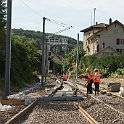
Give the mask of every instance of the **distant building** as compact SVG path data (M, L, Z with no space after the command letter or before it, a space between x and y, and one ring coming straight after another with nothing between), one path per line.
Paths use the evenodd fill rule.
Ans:
M112 55L118 55L120 52L120 54L124 53L124 25L117 20L113 22L112 21L111 17L109 20L109 24L106 24L102 23L94 25L80 31L80 32L84 32L83 39L83 46L84 50L86 53L86 55L103 56Z
M54 45L55 51L54 52L58 51L57 50L57 46L61 46L62 47L62 51L65 51L65 54L67 52L68 44L68 38L61 37L49 36L47 38L47 42L49 46L50 47L53 47ZM49 48L49 49L50 49L50 48Z

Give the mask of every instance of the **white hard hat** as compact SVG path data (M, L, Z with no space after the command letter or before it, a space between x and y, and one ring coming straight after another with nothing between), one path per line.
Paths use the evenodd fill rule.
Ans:
M86 68L86 72L89 71L89 68Z
M94 71L98 71L98 68L95 68Z

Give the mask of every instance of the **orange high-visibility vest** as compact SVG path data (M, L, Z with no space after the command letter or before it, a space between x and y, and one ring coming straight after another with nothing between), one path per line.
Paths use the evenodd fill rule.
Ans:
M95 72L94 79L94 83L100 83L100 72Z
M63 76L63 81L67 81L68 80L68 76L66 75Z
M94 77L91 72L90 70L88 73L88 76L91 81Z

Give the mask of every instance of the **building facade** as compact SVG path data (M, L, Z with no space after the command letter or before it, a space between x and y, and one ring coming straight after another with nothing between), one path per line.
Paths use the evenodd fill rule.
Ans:
M86 53L86 55L104 56L109 55L116 55L120 53L120 54L124 53L124 25L118 21L117 20L113 22L112 21L110 18L109 23L110 24L105 24L103 23L97 24L93 26L91 26L85 29L81 30L81 32L84 32L83 39L83 46L84 50Z

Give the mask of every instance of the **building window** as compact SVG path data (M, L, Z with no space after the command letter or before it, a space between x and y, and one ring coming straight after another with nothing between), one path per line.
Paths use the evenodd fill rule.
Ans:
M97 52L99 52L99 45L97 41Z
M88 52L90 52L90 49L88 45L87 48Z
M123 50L121 49L119 51L122 55Z
M116 44L118 45L123 44L124 46L124 39L118 39L120 38L116 39Z
M102 52L103 56L110 56L115 54L112 52L103 52L103 54Z
M105 43L102 43L102 48L105 48Z
M119 45L119 39L116 39L116 44Z
M117 52L119 52L119 49L116 49Z
M116 49L116 51L120 53L120 54L124 53L124 49Z

